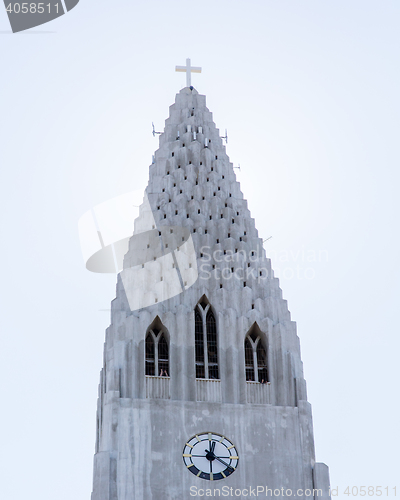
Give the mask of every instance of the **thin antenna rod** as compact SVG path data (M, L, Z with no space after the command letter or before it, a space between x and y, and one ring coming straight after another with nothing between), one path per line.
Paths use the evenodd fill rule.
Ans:
M154 138L156 134L159 135L163 132L159 132L155 131L154 123L152 121L152 134Z

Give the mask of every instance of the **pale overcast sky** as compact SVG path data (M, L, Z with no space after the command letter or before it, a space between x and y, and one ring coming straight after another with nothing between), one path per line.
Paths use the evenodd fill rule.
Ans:
M399 424L399 192L399 89L400 3L396 1L345 0L214 1L192 2L162 1L82 0L69 14L23 34L11 34L5 9L0 8L1 80L1 142L0 167L2 258L0 375L2 400L0 419L0 497L9 500L90 500L97 392L105 329L109 324L109 307L115 293L115 278L86 271L79 244L78 220L90 207L131 190L146 188L149 165L159 141L150 134L152 121L160 131L176 94L185 84L185 75L173 70L189 57L204 73L193 75L193 85L206 99L222 135L228 130L227 154L240 169L235 171L261 237L272 237L265 245L298 328L309 398L313 408L317 460L330 466L331 486L338 486L341 500L346 486L396 486L400 495Z

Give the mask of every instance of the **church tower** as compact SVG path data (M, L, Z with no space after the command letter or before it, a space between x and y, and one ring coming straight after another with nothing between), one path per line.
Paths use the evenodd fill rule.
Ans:
M284 496L329 499L329 472L325 464L315 462L311 407L308 401L296 328L264 250L218 130L204 98L189 84L178 93L172 106L149 170L149 181L117 284L116 297L112 303L111 324L106 333L103 368L101 372L97 413L97 432L92 500L184 500L201 495L243 498L250 496Z

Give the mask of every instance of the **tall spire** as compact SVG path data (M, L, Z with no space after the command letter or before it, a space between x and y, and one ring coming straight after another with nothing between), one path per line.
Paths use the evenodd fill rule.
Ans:
M311 407L308 401L296 328L265 252L221 138L203 96L189 86L177 94L149 170L149 182L119 278L104 350L104 364L100 380L97 419L97 434L92 500L171 500L190 497L199 488L226 488L241 489L247 486L266 488L291 491L318 489L318 500L329 500L329 474L326 465L315 462Z

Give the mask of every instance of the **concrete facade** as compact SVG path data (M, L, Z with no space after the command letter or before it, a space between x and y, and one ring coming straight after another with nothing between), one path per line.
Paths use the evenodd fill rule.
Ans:
M106 334L97 413L97 433L92 500L167 500L192 498L199 489L223 492L223 486L236 489L254 488L291 489L294 497L329 498L329 472L325 464L315 464L311 407L308 403L296 328L264 250L218 131L205 104L205 98L192 88L183 88L176 98L149 171L149 183L121 273L118 278L116 298L112 303L112 320ZM218 481L209 481L191 474L183 462L182 451L189 438L204 431L225 435L238 449L239 465L232 475ZM196 378L195 307L201 311L212 311L216 321L218 365L218 378ZM145 339L149 329L162 330L168 343L169 355L168 376L146 376ZM268 374L266 383L246 380L245 355L245 338L250 334L258 340L266 352ZM182 257L179 241L194 249ZM180 284L179 294L172 290L171 280ZM311 491L311 495L297 494L299 489ZM138 303L150 305L138 308L131 306Z

